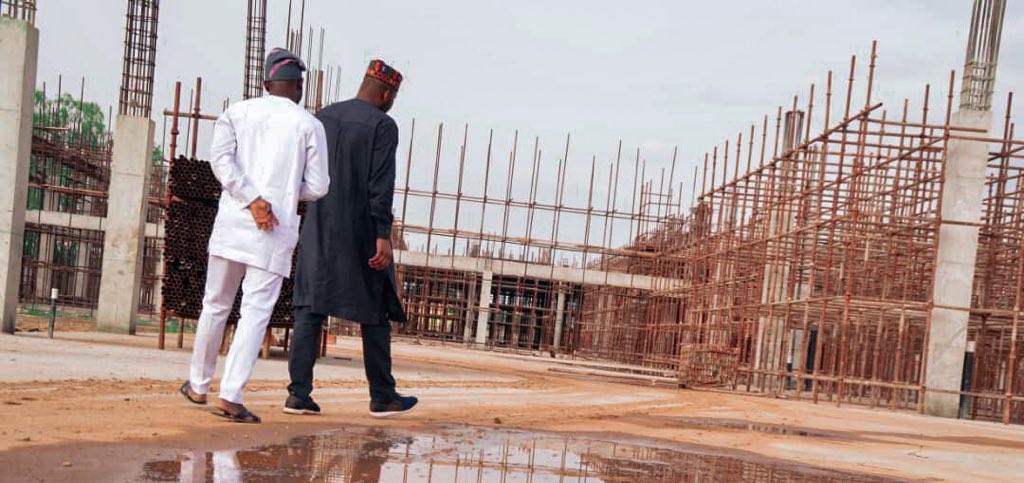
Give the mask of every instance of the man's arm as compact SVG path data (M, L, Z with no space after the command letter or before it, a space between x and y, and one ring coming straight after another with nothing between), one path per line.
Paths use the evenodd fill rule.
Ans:
M300 201L312 201L324 197L328 192L330 181L328 167L328 152L325 131L321 122L317 119L314 130L307 134L306 145L306 159L304 175L300 190Z
M250 210L257 225L262 230L271 230L278 223L272 212L271 204L262 199L258 190L247 178L238 163L236 158L237 146L237 140L235 130L229 115L230 110L221 115L216 122L214 128L210 165L213 173L226 193Z
M260 193L246 177L236 159L237 141L236 134L228 111L222 114L217 120L214 127L210 164L214 174L226 192L244 206L247 206L260 197Z
M370 167L369 191L370 197L369 201L371 216L375 224L375 232L377 240L377 253L369 262L370 266L378 270L383 270L391 264L392 251L390 243L391 229L393 218L392 207L394 194L396 154L398 139L398 129L394 121L389 119L377 128Z

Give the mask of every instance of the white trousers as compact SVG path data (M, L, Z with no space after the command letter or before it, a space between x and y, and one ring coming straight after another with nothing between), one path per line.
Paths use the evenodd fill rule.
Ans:
M240 283L243 291L240 309L240 318L227 358L220 384L219 397L232 403L243 404L243 389L250 378L259 353L269 320L280 293L283 277L251 266L210 255L208 266L203 307L198 323L190 369L190 383L193 391L199 394L207 394L213 378L226 323L234 302Z
M237 455L237 450L223 450L210 453L203 451L191 451L187 453L186 460L182 461L177 481L181 483L204 483L210 481L208 475L208 467L212 458L213 476L212 483L238 483L244 481Z

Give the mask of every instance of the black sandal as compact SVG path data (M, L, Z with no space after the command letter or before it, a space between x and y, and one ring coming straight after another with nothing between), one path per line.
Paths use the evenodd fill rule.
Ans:
M252 424L257 424L261 423L261 419L257 416L249 411L244 407L242 407L237 414L232 414L219 408L211 412L212 414L229 420L233 422Z
M194 404L201 405L206 405L208 401L202 400L194 399L191 394L190 389L190 382L186 380L182 385L178 391L189 401Z

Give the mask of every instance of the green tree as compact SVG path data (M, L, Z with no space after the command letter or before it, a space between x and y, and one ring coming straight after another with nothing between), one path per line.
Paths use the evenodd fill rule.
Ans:
M33 126L41 126L45 125L48 102L43 91L36 90L34 96L34 103L35 109L33 115Z
M37 90L34 97L35 105L35 112L33 118L35 126L65 128L62 138L69 144L81 142L88 144L97 143L107 137L107 129L106 118L101 107L97 104L92 102L84 102L74 98L71 94L65 94L59 98L47 98L43 92Z
M34 95L35 108L33 118L34 126L47 129L39 131L48 140L73 146L101 146L106 147L109 140L106 117L98 104L77 100L70 94L65 94L57 98L49 98L41 91L36 91ZM77 166L69 165L52 157L33 154L30 167L33 179L41 178L42 183L70 187L75 183ZM44 191L38 187L29 187L27 209L42 209L44 202ZM76 202L74 197L61 193L57 193L58 211L66 212L72 210Z
M152 152L152 161L156 162L161 161L165 159L165 155L162 147L158 145L154 145Z

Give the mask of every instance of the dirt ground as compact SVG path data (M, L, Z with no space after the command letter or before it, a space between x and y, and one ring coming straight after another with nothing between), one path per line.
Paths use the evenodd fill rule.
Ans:
M614 383L564 373L574 367L559 361L399 341L394 345L395 373L402 393L420 396L421 407L403 419L376 421L366 415L368 400L357 338L341 338L317 367L318 386L314 395L326 413L317 417L296 417L281 413L287 375L283 354L258 362L245 404L265 420L260 426L230 424L209 414L209 409L187 404L176 391L187 372L188 348L157 351L155 337L147 335L132 337L93 333L58 333L56 341L37 333L0 336L0 469L2 481L98 480L118 469L140 466L136 453L144 450L172 454L182 448L213 448L275 440L332 428L379 426L408 430L423 430L454 425L578 434L600 434L606 438L642 439L696 446L858 473L920 480L979 481L1024 481L1024 427L933 418L913 414L772 399L717 392Z

